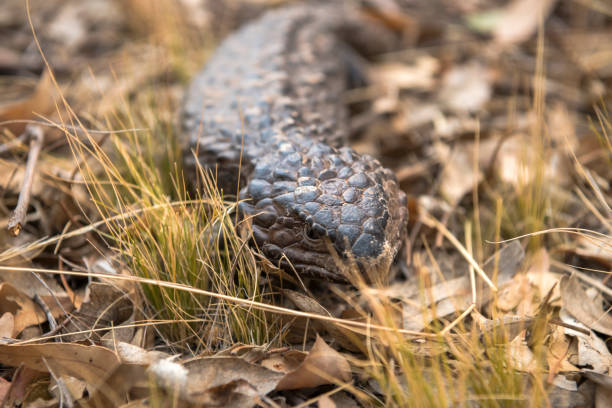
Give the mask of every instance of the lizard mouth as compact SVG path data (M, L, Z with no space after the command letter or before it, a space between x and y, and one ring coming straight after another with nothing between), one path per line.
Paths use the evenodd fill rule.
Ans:
M294 271L301 276L327 280L338 283L350 283L355 272L363 272L379 263L384 254L374 259L370 257L361 257L352 250L348 239L334 230L330 231L323 228L309 218L304 219L295 214L288 214L284 210L273 205L262 207L244 201L240 203L239 210L243 217L248 217L251 227L253 240L267 258L277 263L279 267L287 271Z

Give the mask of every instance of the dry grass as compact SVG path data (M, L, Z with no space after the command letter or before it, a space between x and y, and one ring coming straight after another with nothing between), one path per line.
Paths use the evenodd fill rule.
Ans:
M100 141L84 129L79 134L65 129L93 201L104 223L98 231L121 262L137 277L170 283L166 285L144 284L142 288L148 302L151 321L173 321L158 328L166 345L181 351L213 350L237 344L283 345L283 331L277 314L305 316L292 310L264 306L277 300L261 273L262 267L258 254L248 246L248 226L234 223L236 202L226 200L217 189L212 175L202 170L199 175L204 188L196 194L187 186L180 166L181 156L175 133L176 98L171 87L151 81L138 89L130 89L117 105L100 108L100 125L110 129L146 129L110 136L110 146L100 146ZM512 353L510 328L502 324L487 332L472 323L478 319L477 312L458 310L453 323L440 319L428 326L425 336L409 336L396 321L396 302L390 298L368 295L368 287L361 286L356 289L364 294L366 307L353 305L368 323L358 327L348 320L328 319L329 323L344 328L351 326L363 355L353 360L365 379L373 379L375 384L369 387L347 386L348 390L368 406L522 406L543 406L547 404L547 391L551 385L546 381L545 338L535 333L530 339L536 363L529 373L516 371ZM556 215L563 205L544 176L545 158L553 148L546 130L544 82L544 37L540 34L531 114L536 117L530 136L534 143L526 149L522 166L525 175L514 190L501 187L488 190L479 203L477 188L471 213L465 220L462 239L447 231L468 263L472 263L473 285L479 279L474 268L498 248L502 236L528 236L531 250L560 243L564 226ZM164 69L181 80L188 78L197 66L189 49L203 46L188 29L177 29L185 17L168 1L157 2L152 9L148 1L131 2L128 10L135 29L163 50ZM607 227L607 237L611 235L609 199L574 155L578 176L587 188L576 187L589 211ZM600 109L592 125L612 166L612 123L607 111ZM597 241L601 236L573 230ZM486 237L493 237L496 246L486 242ZM428 244L425 238L420 242L426 249ZM218 298L202 292L215 292ZM185 290L183 284L197 290ZM157 57L148 62L154 65Z

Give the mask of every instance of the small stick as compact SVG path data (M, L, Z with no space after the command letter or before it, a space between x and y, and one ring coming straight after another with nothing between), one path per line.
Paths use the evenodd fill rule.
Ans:
M8 142L1 145L0 146L0 155L13 150L14 149L20 146L27 141L29 136L25 131L24 133L23 133L19 136Z
M27 210L29 204L34 172L43 143L44 139L43 133L40 127L32 125L28 125L24 133L30 140L30 149L27 160L23 183L20 192L17 205L12 215L9 220L8 229L14 236L18 236L23 227Z

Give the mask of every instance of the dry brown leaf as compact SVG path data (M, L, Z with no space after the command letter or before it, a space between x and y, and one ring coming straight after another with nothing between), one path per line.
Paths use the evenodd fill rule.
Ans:
M16 367L23 365L31 369L43 372L52 371L55 376L67 375L84 381L94 389L101 387L107 377L120 363L116 354L105 348L97 346L89 346L67 343L45 343L47 344L23 345L6 345L0 344L0 362L5 365ZM113 390L104 390L108 393Z
M403 283L392 285L387 289L383 289L380 294L405 300L402 311L404 329L417 331L421 330L435 318L442 318L454 313L459 313L466 309L471 303L472 299L470 282L467 275L459 278L448 280L427 288L421 296L420 290L416 285ZM501 288L514 278L524 258L524 252L520 244L514 241L500 250L486 261L483 267L488 276L497 275L497 285ZM491 298L492 294L488 286L477 290L477 299L480 307L487 304ZM424 312L423 308L429 307L435 303L435 308ZM495 274L496 260L498 260L496 273Z
M332 399L328 396L325 395L318 399L318 407L321 408L336 408L336 405Z
M594 260L602 264L612 268L612 236L605 237L601 237L596 240L591 237L581 235L576 238L579 247L574 251L577 255Z
M47 320L43 311L33 301L20 291L8 283L0 283L0 313L11 313L14 317L14 323L13 332L10 337L14 338L27 327L40 324Z
M608 350L606 343L594 333L591 331L589 335L574 330L569 328L564 328L565 334L575 338L576 342L572 343L572 349L569 359L570 363L580 368L586 368L591 372L608 374L612 366L612 356ZM559 316L563 322L578 327L588 329L585 325L578 321L564 309L561 309Z
M118 341L130 342L134 333L134 327L120 327L127 324L133 319L134 308L132 303L133 293L125 292L113 285L102 282L92 282L89 286L89 295L79 310L73 313L73 318L63 327L63 333L67 334L64 338L68 341L75 342L92 338L100 340L106 340L110 343ZM105 328L113 328L108 333L100 332L94 332L74 334L69 333L92 329L102 329Z
M595 408L608 408L612 406L612 390L598 384L595 391Z
M490 100L492 93L491 75L488 74L486 67L477 62L471 62L464 65L457 65L445 73L439 95L440 100L444 106L455 112L462 113L479 111Z
M346 331L332 322L324 321L312 321L311 323L315 329L319 331L324 330L330 335L344 348L350 351L359 351L359 347L356 346L355 341L358 341L356 336L352 335L350 331ZM299 310L306 312L327 316L331 316L327 310L314 299L309 296L293 291L284 289L282 292Z
M273 371L261 366L249 363L242 359L234 357L211 357L198 359L185 363L187 375L184 387L184 397L189 401L210 406L243 407L250 407L258 401L260 396L264 396L275 388L283 374Z
M553 181L555 185L566 185L570 180L571 169L569 160L567 160L566 153L558 149L553 150L547 153L546 157L542 157L537 149L529 148L533 144L531 135L522 133L518 133L507 138L500 147L495 164L495 168L501 179L505 182L519 188L529 183L533 182L534 178L538 176L539 169L543 167L543 175L544 179Z
M533 303L532 288L527 277L523 274L519 274L510 282L499 287L498 298L495 304L496 308L504 312L509 312L515 309L518 309L519 305L527 301ZM533 313L526 313L524 306L523 308L515 313L520 316L533 315Z
M560 38L562 44L567 53L587 72L594 72L599 76L604 77L608 77L612 76L612 51L609 46L609 39L612 38L612 30L608 29L599 30L595 28L590 28L586 31L565 33Z
M434 144L434 152L438 161L444 165L444 170L441 177L440 191L445 199L453 206L454 206L469 192L473 189L475 185L481 181L483 176L483 170L488 167L495 153L498 142L497 138L491 138L480 142L478 152L476 150L476 143L473 141L455 144L451 149L448 144L439 142ZM477 152L478 166L475 169L474 161Z
M321 385L339 383L345 383L351 380L351 369L347 360L339 353L327 345L318 335L313 347L297 369L285 375L279 382L276 387L277 390L286 390L315 387Z
M424 56L417 59L414 65L410 65L397 62L381 64L372 68L371 74L371 78L373 82L387 88L396 89L431 89L435 83L434 79L436 74L440 68L440 64L438 60L430 56Z
M12 383L8 381L3 378L0 378L0 406L7 406L9 405L4 405L6 399L11 388Z
M148 351L142 348L132 344L124 342L115 342L112 347L116 352L123 363L133 364L148 365L160 360L170 357L167 353L155 350Z
M507 361L511 363L514 368L519 371L531 372L538 367L537 361L533 353L525 340L525 331L514 338L508 345L505 351L507 357Z
M43 115L51 113L55 106L55 94L52 82L46 70L41 77L32 95L25 99L2 105L0 105L0 122L15 120L22 120L33 119L35 113ZM13 123L1 126L8 128L13 134L18 135L24 132L25 127L25 123Z
M560 286L563 308L577 319L588 327L596 331L612 336L612 318L607 311L604 311L601 306L594 303L582 287L576 275L572 274L570 277L564 276L561 280Z
M548 366L551 376L556 375L561 372L565 373L570 372L579 372L580 370L568 361L571 355L571 342L568 336L565 335L565 329L560 326L555 326L548 340L547 357Z
M0 318L0 338L12 338L14 331L14 315L9 312L5 312Z
M554 286L553 294L551 295L552 305L556 306L560 306L560 295L559 282L562 276L562 275L550 271L550 260L548 252L545 248L542 248L533 255L530 261L530 265L526 274L531 284L535 286L538 290L539 298L543 299Z
M531 37L536 31L541 20L545 21L558 0L514 0L503 10L499 21L494 30L494 37L497 42L503 44L512 44L521 42Z

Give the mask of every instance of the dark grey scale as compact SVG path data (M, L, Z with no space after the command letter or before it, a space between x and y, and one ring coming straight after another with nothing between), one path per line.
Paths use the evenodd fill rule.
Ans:
M332 169L326 169L319 173L318 178L320 181L324 181L335 178L337 175L336 171Z
M275 180L283 181L297 181L297 176L296 171L290 168L276 168L273 172L273 176Z
M393 35L339 1L313 6L293 6L272 11L237 31L225 40L187 90L183 103L181 120L185 167L194 176L197 168L193 155L197 150L199 163L205 168L218 170L220 187L228 191L236 191L238 167L241 167L240 214L253 219L253 238L266 255L288 270L295 269L306 276L343 282L345 278L329 253L323 237L327 237L341 255L355 257L363 267L382 264L394 255L401 243L406 221L405 195L400 191L392 172L382 168L379 162L369 156L360 156L345 145L349 130L347 109L341 102L348 85L347 72L365 72L359 67L351 67L360 58L348 58L354 45L356 49L386 51L393 42ZM338 38L336 33L347 33L349 37Z
M382 236L384 233L384 229L386 225L385 219L381 217L379 218L368 218L363 224L363 231L370 234L378 236Z
M359 192L355 189L351 187L343 191L342 196L343 200L348 203L352 203L356 201L359 197Z
M298 180L298 185L301 186L315 186L317 185L317 181L315 178L311 177L299 177Z
M335 178L336 179L332 179L326 180L320 183L321 190L328 194L332 195L338 198L342 196L344 191L348 188L347 183L343 180Z
M320 190L314 186L301 186L296 188L294 192L296 202L301 203L306 203L314 201L320 194Z
M357 173L349 177L348 181L348 185L355 188L365 188L369 186L370 182L366 174L362 173Z
M337 207L342 205L343 201L339 198L333 195L327 194L321 194L315 201L325 206L332 207Z
M292 192L297 188L297 184L296 182L288 181L276 181L272 183L272 188L271 195L273 195L284 194L288 192Z

